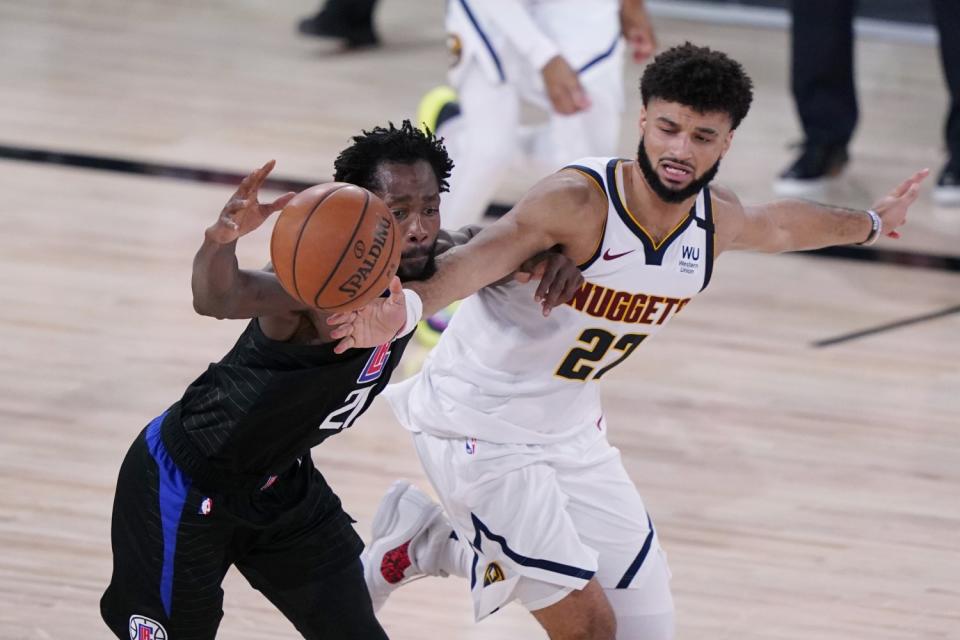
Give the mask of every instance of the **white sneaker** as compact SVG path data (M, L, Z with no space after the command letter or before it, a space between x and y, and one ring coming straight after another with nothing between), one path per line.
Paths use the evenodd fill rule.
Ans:
M428 496L407 481L399 480L394 482L384 497L374 517L371 541L362 554L365 578L375 611L379 610L393 591L398 587L425 574L417 562L414 549L427 532L431 524L443 517L441 507Z

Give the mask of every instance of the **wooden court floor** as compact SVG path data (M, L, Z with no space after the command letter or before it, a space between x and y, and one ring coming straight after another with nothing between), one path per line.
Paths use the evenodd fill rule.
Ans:
M611 376L603 388L611 434L649 507L670 558L680 639L960 639L960 313L820 348L811 343L960 305L960 273L812 257L730 255L719 262L709 291ZM110 573L109 521L116 470L132 438L231 346L243 324L198 317L191 308L189 277L192 254L231 190L225 186L0 160L0 301L0 640L109 637L99 618L98 600ZM0 5L0 143L240 172L277 157L279 175L304 180L328 179L334 155L359 128L411 116L420 93L443 79L445 60L440 0L385 0L379 17L386 47L344 56L292 35L293 21L316 7L308 2L105 0L7 0ZM869 40L858 44L862 114L848 178L830 195L842 203L866 205L915 167L941 164L940 123L946 101L935 49ZM787 87L786 33L661 19L657 24L662 45L687 39L724 49L743 62L757 82L757 99L719 176L748 202L770 198L771 178L791 157L786 144L799 136ZM317 448L313 455L366 537L379 499L395 477L427 484L406 435L379 401L352 429ZM474 625L465 582L424 579L400 590L382 612L383 625L394 638L538 638L544 635L515 604ZM296 631L234 571L228 575L221 637L240 640L296 638ZM924 194L900 246L913 251L960 256L960 212L935 208ZM267 259L268 228L241 241L241 264L257 267ZM637 97L631 91L620 152L634 148ZM523 175L500 194L508 201L525 186ZM635 87L640 68L627 65L627 88Z

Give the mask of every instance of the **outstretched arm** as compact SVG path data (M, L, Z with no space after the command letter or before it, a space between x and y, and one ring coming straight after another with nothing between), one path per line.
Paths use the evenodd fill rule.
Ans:
M467 244L452 248L437 259L437 274L423 282L407 283L407 288L417 293L422 303L422 315L428 315L513 273L529 258L559 245L568 259L576 264L586 261L591 254L601 233L607 207L605 197L591 184L590 179L572 171L561 171L542 180L505 216L482 231ZM369 332L369 325L377 321L384 301L378 300L355 312L332 315L328 322L339 326L330 333L333 337L342 339L337 348L338 353L353 347L366 347L381 343L390 337ZM546 308L553 307L568 288L567 281L554 279L550 271L555 265L545 265L545 274L537 293Z
M527 259L513 272L487 286L497 286L513 281L524 283L537 279L540 283L536 295L537 300L546 300L546 292L553 290L562 304L573 296L583 283L584 279L576 263L562 253L562 249L559 245ZM437 243L436 252L438 256L456 246L466 244L484 228L479 225L468 225L457 231L441 230ZM544 313L548 316L550 307L544 304Z
M192 277L192 284L194 308L198 313L219 318L249 318L289 313L303 308L302 304L291 297L285 292L274 274L263 271L240 270L235 252L237 240L257 228L273 213L282 209L295 194L288 193L271 202L261 204L258 200L258 190L274 166L272 160L246 177L224 207L216 222L205 231L204 240L194 259Z
M752 250L772 253L809 250L835 245L862 244L882 233L892 238L900 238L898 228L906 222L908 210L919 194L920 185L930 172L927 168L914 174L872 207L882 225L877 234L873 233L874 219L868 211L849 209L800 200L784 200L758 205L743 206L732 192L725 189L714 189L718 202L724 214L724 228L718 228L719 250L732 249Z
M527 193L516 206L502 218L479 233L467 244L454 247L437 258L437 274L423 282L408 283L407 287L417 292L422 300L424 314L429 315L455 301L466 297L486 286L514 273L528 259L559 245L573 262L582 262L588 258L594 238L589 228L592 219L588 211L606 212L605 202L585 178L574 172L559 172L542 180ZM561 294L559 290L543 292L545 296ZM598 230L603 222L598 215L596 219Z

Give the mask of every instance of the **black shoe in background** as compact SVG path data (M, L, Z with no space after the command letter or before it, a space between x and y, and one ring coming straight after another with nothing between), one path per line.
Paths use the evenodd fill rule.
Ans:
M940 174L933 192L933 199L936 204L942 206L949 206L953 207L960 206L960 158L953 157L949 159Z
M778 195L787 196L801 196L819 191L832 180L841 175L849 159L846 147L839 145L825 145L805 143L801 147L801 152L792 164L784 171L780 175L774 186L774 190Z
M300 20L297 29L299 33L310 36L340 39L345 41L348 48L354 48L371 47L379 45L379 39L373 29L372 21L356 24L350 23L326 11L322 11L317 14Z

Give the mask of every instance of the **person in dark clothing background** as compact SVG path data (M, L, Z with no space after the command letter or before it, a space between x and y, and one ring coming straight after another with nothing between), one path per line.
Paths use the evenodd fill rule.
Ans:
M805 138L798 156L779 176L774 189L784 196L808 194L820 188L825 181L841 174L849 160L848 147L856 126L859 112L854 79L853 22L857 0L792 0L792 89ZM940 38L940 56L950 98L945 127L947 161L940 172L933 194L935 202L942 205L960 206L960 3L955 0L930 0Z
M344 40L348 48L355 48L375 46L379 45L379 39L373 27L373 14L378 0L326 0L316 14L303 18L298 24L298 31L305 35L324 37Z

